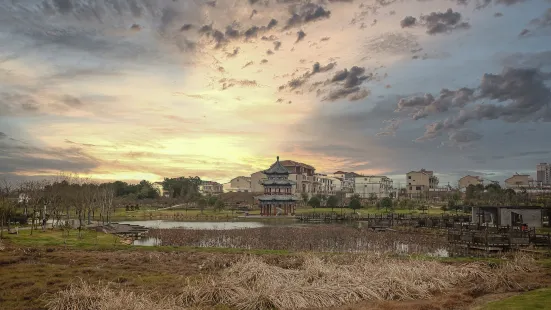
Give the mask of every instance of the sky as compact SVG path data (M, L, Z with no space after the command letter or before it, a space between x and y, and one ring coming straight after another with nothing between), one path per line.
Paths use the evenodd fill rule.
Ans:
M321 0L317 1L285 0L8 0L0 3L0 177L18 180L47 177L66 172L98 180L157 181L165 177L194 176L221 182L268 168L276 156L313 165L317 172L330 173L341 170L392 176L395 183L405 182L405 173L423 168L434 171L443 183L455 184L460 177L469 174L500 181L518 172L535 175L536 163L551 162L551 107L551 0Z

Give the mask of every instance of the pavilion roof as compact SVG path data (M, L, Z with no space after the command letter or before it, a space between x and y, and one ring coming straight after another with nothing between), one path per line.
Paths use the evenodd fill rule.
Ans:
M256 197L259 201L297 201L300 199L293 195L264 195Z
M271 165L272 166L268 169L263 171L264 174L269 175L279 174L280 175L288 175L289 173L288 169L283 166L280 162L279 160L279 156L277 156L277 159L275 163Z
M295 185L296 183L295 181L286 179L266 179L262 181L262 185Z

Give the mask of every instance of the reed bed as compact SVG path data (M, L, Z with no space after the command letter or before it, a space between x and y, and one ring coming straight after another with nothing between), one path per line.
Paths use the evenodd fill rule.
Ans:
M223 304L232 308L245 310L260 309L284 309L323 308L355 303L368 300L407 300L426 299L458 287L473 286L479 291L490 291L520 289L519 285L510 276L511 270L528 270L533 264L524 260L516 260L493 269L486 264L474 263L459 265L444 264L436 261L426 261L405 259L395 259L378 255L368 255L354 258L348 263L328 261L309 254L299 267L288 269L268 264L257 257L247 257L226 269L219 275L206 277L201 283L186 286L180 298L183 305L208 306Z
M299 262L291 267L282 267L267 262L263 257L253 256L245 256L220 272L204 276L182 284L182 293L177 296L158 297L134 293L106 285L91 285L81 281L76 283L64 291L58 293L48 304L49 310L108 310L145 309L150 310L211 309L221 305L232 309L247 310L324 308L338 306L373 300L414 300L431 298L437 294L469 288L481 292L493 292L522 289L511 276L515 272L526 272L535 267L534 261L524 257L517 257L504 264L491 266L486 263L446 264L436 261L392 258L386 255L372 254L319 257L310 253L301 256Z
M447 247L445 236L432 235L410 234L390 231L384 232L375 232L369 229L363 229L341 226L322 226L320 227L268 227L232 230L211 230L173 229L151 230L150 236L160 239L163 245L176 246L207 247L280 250L301 251L362 253L367 252L418 254L432 253Z
M155 298L147 294L137 294L133 292L122 289L117 289L108 283L106 284L99 283L94 285L87 283L82 280L80 280L70 285L66 290L59 292L46 303L49 310L157 310L184 310L192 308L182 306L177 298L171 296L160 298Z

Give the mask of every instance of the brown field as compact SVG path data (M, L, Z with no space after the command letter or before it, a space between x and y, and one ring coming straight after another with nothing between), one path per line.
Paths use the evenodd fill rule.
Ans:
M166 251L121 249L87 250L74 248L46 247L29 248L5 242L0 251L0 309L44 309L59 310L70 309L135 310L208 309L314 309L318 308L337 309L467 309L480 297L489 294L521 291L549 285L549 272L529 257L519 257L496 263L468 261L443 261L428 259L397 258L381 254L248 254L244 253L202 252L198 250Z
M350 253L371 252L386 253L427 254L445 248L447 244L445 236L434 234L407 233L394 231L377 232L364 228L356 228L339 225L334 226L282 227L267 227L250 229L220 230L165 229L159 230L151 230L149 235L160 239L163 245L178 246L255 249L257 249Z

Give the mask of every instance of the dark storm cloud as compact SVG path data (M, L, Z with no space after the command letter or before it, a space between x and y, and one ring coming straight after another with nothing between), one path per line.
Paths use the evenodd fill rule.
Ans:
M43 148L16 142L5 142L5 139L0 142L0 156L2 159L0 162L0 173L11 173L25 171L50 170L63 171L84 172L97 167L99 163L96 159L84 153L81 148L77 147L63 148Z
M356 66L354 66L349 69L351 70L345 69L337 72L329 81L331 83L343 82L342 84L345 88L349 88L357 86L361 84L366 80L370 79L372 75L364 75L365 71L365 68Z
M297 43L301 41L305 38L306 34L304 31L301 30L297 32L297 40L294 42Z
M324 84L325 86L330 85L336 85L337 87L330 90L328 95L323 98L324 101L334 101L343 98L348 97L348 100L353 101L365 98L369 95L368 91L359 87L363 82L369 80L372 76L372 74L364 75L366 68L354 66L349 69L351 70L345 69L337 72L328 80Z
M411 117L416 120L427 117L431 114L443 113L452 108L461 108L473 100L474 89L462 88L455 91L451 91L447 89L442 89L439 96L436 98L430 94L426 94L420 98L420 96L401 99L398 103L398 107L397 111L405 111L412 110Z
M318 73L322 73L327 72L331 70L335 67L336 63L330 63L324 66L323 66L318 62L317 62L313 65L312 70L311 70L305 73L301 76L293 79L286 84L279 87L279 90L283 90L287 87L293 90L303 85L314 75Z
M501 61L504 66L511 67L539 68L541 69L548 66L551 66L551 51L542 51L544 52L530 53L517 53L509 55L503 57Z
M314 22L319 20L326 19L330 17L331 12L327 10L322 6L317 4L311 3L301 4L303 5L292 6L290 10L292 15L288 20L284 28L285 29L300 26L307 23Z
M458 12L454 12L451 8L444 12L433 12L428 15L422 16L421 19L424 23L427 29L427 33L430 34L446 33L456 29L466 29L470 28L470 24L466 22L461 22L461 14Z
M225 35L226 37L231 38L238 38L240 35L239 31L233 28L233 26L227 26L226 28Z
M480 103L467 110L461 110L457 116L448 118L428 125L424 136L420 140L432 139L439 136L445 131L460 130L470 121L499 120L510 123L525 122L551 122L551 110L549 106L551 102L551 91L544 81L551 79L551 74L543 73L538 69L516 68L507 68L500 74L484 74L480 84L471 102L481 100L493 100L499 103Z
M411 16L407 16L402 20L401 19L400 24L402 28L409 27L415 25L417 19L415 17Z
M461 147L469 144L472 142L477 141L482 139L483 135L470 129L461 129L459 130L450 132L449 135L449 139L452 145Z
M193 28L193 25L191 24L184 24L180 29L180 31L187 31Z

